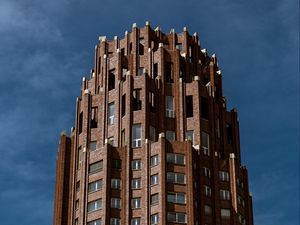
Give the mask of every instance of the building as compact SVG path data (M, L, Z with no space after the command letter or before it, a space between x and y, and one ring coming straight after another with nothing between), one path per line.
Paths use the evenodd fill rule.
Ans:
M241 163L239 137L239 126L236 110L226 111L226 100L222 94L222 77L215 55L209 56L205 49L201 49L197 34L190 35L186 27L179 35L172 29L169 34L164 34L158 26L154 31L147 21L145 27L138 29L134 23L131 32L126 31L123 40L116 37L110 41L101 36L95 48L95 65L88 79L83 78L80 97L77 98L75 127L71 131L70 137L61 134L57 161L54 214L54 225L148 225L152 224L165 225L177 224L202 225L229 225L242 224L253 225L252 200L248 187L247 169Z

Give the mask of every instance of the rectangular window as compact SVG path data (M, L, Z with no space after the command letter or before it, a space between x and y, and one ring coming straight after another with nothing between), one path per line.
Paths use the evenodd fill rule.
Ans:
M245 217L240 214L238 214L238 222L243 225L247 224L246 223L246 221Z
M170 193L169 191L167 198L168 202L174 203L185 204L186 204L186 194L184 193Z
M221 209L221 218L228 219L230 218L231 214L230 209Z
M132 108L133 106L133 111L136 111L141 110L142 106L141 95L141 89L135 89L134 88L132 97L133 102L131 103L133 103Z
M78 149L77 162L77 170L79 170L81 168L82 158L83 151L81 147L81 145Z
M184 184L186 183L186 179L185 174L181 173L177 173L169 172L167 174L167 182L171 183Z
M140 225L141 224L140 220L141 222L141 218L132 218L131 221L131 225Z
M208 102L208 99L204 97L201 97L201 117L204 119L208 120L209 118Z
M131 201L131 207L132 209L136 209L141 208L141 198L133 198Z
M96 148L97 144L97 141L91 141L90 144L90 151L94 151L98 148Z
M141 187L141 178L134 178L133 180L132 178L131 184L131 188L134 189L140 189Z
M112 145L110 146L115 146L114 143L115 145L114 141L114 137L112 136L108 138L108 144Z
M230 192L227 190L220 190L220 199L223 200L230 200Z
M181 51L182 49L182 43L177 43L176 45L176 49L177 49Z
M159 222L159 215L157 212L156 214L152 214L150 217L151 225L157 225Z
M113 178L111 180L111 188L114 189L121 189L121 179Z
M166 139L169 141L174 141L175 139L175 133L176 132L172 131L167 130L166 133Z
M185 165L185 155L180 154L168 153L167 154L167 162L170 163L182 165Z
M151 156L150 161L150 166L155 166L159 164L159 155L157 154L158 155Z
M191 141L193 145L194 141L194 131L193 130L189 130L187 131L186 132L186 139Z
M168 222L183 223L187 223L187 217L185 213L169 212L168 211L167 218Z
M110 125L114 124L115 109L115 107L114 102L110 102L112 103L109 103L108 108L108 114L109 112L108 118L109 116L108 124Z
M205 177L206 177L210 178L211 176L211 172L209 168L205 167L203 167Z
M139 55L144 55L144 45L145 41L143 37L140 37L139 40Z
M237 187L238 187L242 189L244 188L244 184L242 180L241 178L240 180L239 176L236 180Z
M245 202L243 198L239 195L237 195L237 199L238 205L239 205L244 208L245 206Z
M204 214L207 215L212 215L212 207L208 205L204 205Z
M186 97L186 116L187 118L192 117L193 117L193 96L191 95L187 96Z
M136 160L132 160L132 170L140 170L142 166L141 160L139 159L134 159Z
M124 147L125 145L125 130L124 128L121 132L121 146Z
M138 70L138 76L142 76L144 73L144 67L139 67Z
M156 112L155 107L155 93L151 91L149 93L149 104L150 112L155 113Z
M119 198L111 198L111 208L115 208L120 209L121 207L121 199Z
M90 174L102 171L103 169L103 160L102 160L100 161L99 161L95 163L89 165L89 174Z
M79 200L78 198L75 202L75 210L78 210L79 208Z
M155 205L159 203L159 195L157 192L156 194L152 194L150 197L150 203L151 205Z
M132 127L132 146L133 148L140 147L141 147L141 124L134 124Z
M122 117L125 116L126 112L126 94L122 95L122 100L121 115Z
M166 115L164 115L168 118L175 118L174 100L174 97L172 96L166 96L165 99L165 108L166 112L165 110Z
M219 179L222 181L229 181L229 173L225 171L219 171Z
M108 89L109 91L114 89L115 87L115 76L114 72L115 74L115 69L111 69L113 70L109 70L108 83Z
M88 224L86 225L102 225L102 220L100 219L96 220L86 223Z
M201 144L203 151L204 155L210 156L208 155L210 155L209 146L209 136L206 132L202 131L201 134Z
M94 201L89 202L87 206L87 210L88 212L92 212L97 210L102 209L102 199L100 199L102 198L98 199Z
M98 107L92 107L91 112L91 128L97 128L98 118Z
M83 133L82 132L83 124L83 113L82 111L79 115L78 130L79 134Z
M153 68L153 77L151 77L155 79L158 75L158 63L154 63Z
M166 62L165 67L165 81L168 83L173 83L173 64L170 62Z
M122 161L118 159L112 159L112 166L111 164L112 169L115 169L120 170L122 165Z
M96 181L95 181L88 184L88 193L90 193L101 190L103 186L103 180L101 179Z
M153 174L155 175L151 175L150 180L150 184L151 186L156 185L158 184L159 180L158 174Z
M77 194L80 190L80 181L77 181L76 184L76 192Z
M149 138L150 140L155 142L156 140L156 131L155 127L154 127L150 125L149 128Z
M118 218L110 218L110 225L121 225L121 220Z
M204 186L204 192L205 196L210 197L211 197L212 190L211 189L209 186L204 185L203 188Z

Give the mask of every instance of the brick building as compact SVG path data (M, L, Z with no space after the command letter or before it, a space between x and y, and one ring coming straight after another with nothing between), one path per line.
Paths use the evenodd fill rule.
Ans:
M190 35L186 27L179 35L172 29L169 34L164 34L158 26L154 31L147 21L145 27L138 29L134 23L131 32L126 31L123 39L108 40L104 37L99 37L99 42L95 47L95 65L88 79L83 78L81 93L77 99L76 112L76 124L68 138L65 133L61 134L57 161L54 212L54 225L147 225L158 224L221 225L244 224L253 225L252 200L248 187L247 169L241 163L239 137L239 127L237 113L234 109L228 112L226 108L226 100L222 94L222 77L215 55L209 56L205 49L201 49L197 34Z

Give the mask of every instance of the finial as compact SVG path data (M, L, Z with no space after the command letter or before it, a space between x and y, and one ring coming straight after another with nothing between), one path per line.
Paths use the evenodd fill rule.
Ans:
M137 26L136 22L135 24L134 22L132 25L132 28L136 28Z
M148 26L150 26L150 22L148 21L146 21L145 25Z
M170 31L170 34L175 33L175 29L173 27Z
M114 40L118 40L118 36L114 36Z
M183 31L187 32L188 30L189 29L185 26L183 29Z

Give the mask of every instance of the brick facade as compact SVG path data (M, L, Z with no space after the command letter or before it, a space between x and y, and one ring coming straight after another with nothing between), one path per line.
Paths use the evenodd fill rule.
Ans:
M95 48L95 68L91 71L89 79L83 78L81 93L77 100L75 128L72 128L70 138L62 133L60 142L57 163L54 212L54 225L114 224L113 218L119 219L122 225L145 225L156 224L160 225L182 223L193 225L219 225L242 224L253 225L252 200L248 187L247 168L241 165L238 118L236 110L226 111L226 100L222 94L222 77L215 55L209 56L205 49L201 49L197 34L190 35L186 28L178 35L172 29L169 34L164 34L159 27L153 30L147 22L145 27L138 29L134 23L131 32L126 32L123 40L116 37L110 41L101 36ZM140 187L132 188L133 179L140 179ZM114 188L112 179L117 179L121 187ZM97 190L90 191L95 181L99 183ZM119 209L110 205L120 200ZM159 182L153 186L151 182L157 178ZM137 207L131 205L137 197ZM133 133L133 127L137 127L136 137ZM153 164L154 156L159 160ZM136 164L139 169L132 169Z

